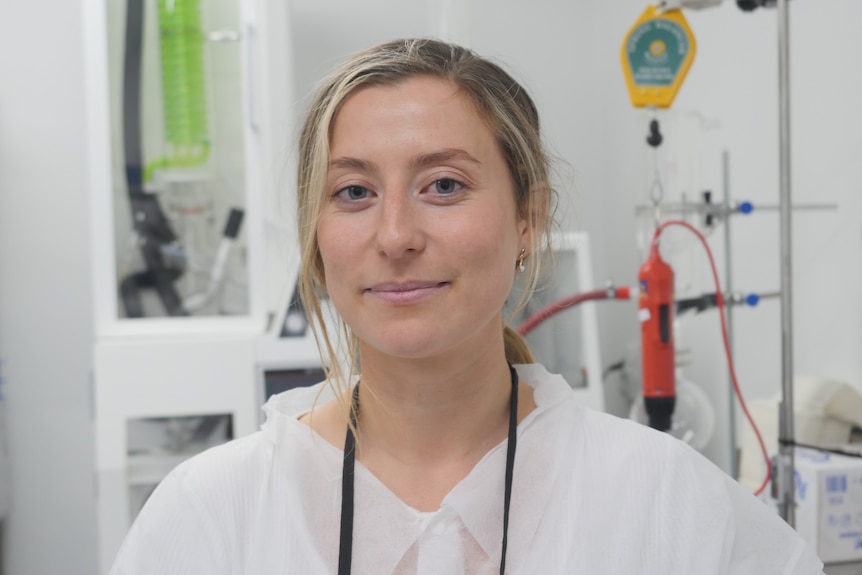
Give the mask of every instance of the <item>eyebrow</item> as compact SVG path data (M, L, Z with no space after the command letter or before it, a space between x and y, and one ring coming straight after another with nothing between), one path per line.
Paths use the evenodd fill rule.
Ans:
M453 148L421 155L411 160L410 165L412 169L421 169L429 166L454 160L471 162L477 165L481 165L480 161L464 150ZM329 169L355 169L363 171L377 171L377 164L357 158L349 157L341 157L330 161Z
M481 162L464 150L460 149L446 149L441 151L420 155L411 162L411 167L416 168L422 168L437 164L455 160L468 161L477 165L481 165Z
M329 170L338 169L355 169L363 171L369 171L376 170L376 164L356 158L348 157L341 157L330 161L329 166Z

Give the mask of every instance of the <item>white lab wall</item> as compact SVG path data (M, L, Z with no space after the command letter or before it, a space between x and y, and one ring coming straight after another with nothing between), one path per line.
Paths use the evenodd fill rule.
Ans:
M91 361L92 326L86 166L81 3L60 0L52 2L5 2L0 20L0 353L3 357L12 488L11 510L3 529L3 573L14 575L67 573L77 575L90 575L96 572L96 528L93 472L94 450L89 377Z
M0 27L0 354L4 359L13 496L12 508L4 529L4 574L63 573L90 575L96 572L96 537L89 380L92 334L88 233L81 2L7 2ZM646 4L640 0L566 0L449 2L381 0L294 0L292 49L297 62L296 84L299 97L335 62L356 49L397 36L443 33L507 64L527 84L539 106L552 150L561 158L561 218L564 229L582 228L591 234L595 278L632 284L639 264L633 205L646 200L650 158L645 142L646 118L630 108L619 68L621 38ZM797 371L841 377L859 385L862 380L860 302L851 291L860 285L862 115L856 105L862 85L862 41L855 29L862 18L862 4L855 0L798 0L792 1L794 196L798 202L839 202L839 212L795 214L795 344ZM778 201L776 12L742 13L729 0L722 8L688 15L699 42L699 55L673 110L683 119L696 113L716 121L719 127L700 134L682 119L667 121L698 140L694 147L675 144L700 163L698 169L681 169L669 194L711 188L720 195L720 151L730 149L733 198L773 203ZM735 314L735 343L740 379L750 398L776 394L780 384L779 306L773 301ZM734 286L751 292L778 289L778 217L772 213L733 219ZM705 388L726 422L727 390L714 313L686 324L686 339L695 360L686 374ZM606 364L622 356L628 342L638 339L633 303L607 303L599 306L603 360ZM683 268L699 289L710 289L696 256L683 255ZM731 447L717 438L706 453L727 469ZM616 413L624 411L624 402L612 392L607 405ZM712 243L723 257L718 235Z

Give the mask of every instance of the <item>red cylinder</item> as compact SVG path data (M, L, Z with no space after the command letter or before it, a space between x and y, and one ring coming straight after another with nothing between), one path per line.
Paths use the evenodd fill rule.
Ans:
M643 395L650 426L665 431L671 427L671 420L675 404L675 372L673 326L673 298L674 276L672 268L661 258L654 244L647 260L640 269L639 276L640 293L639 306L639 317L641 325Z

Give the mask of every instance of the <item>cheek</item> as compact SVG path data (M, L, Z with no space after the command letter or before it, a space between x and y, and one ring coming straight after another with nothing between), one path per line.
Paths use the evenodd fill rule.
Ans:
M344 253L349 243L344 241L344 235L338 233L336 226L321 220L317 235L321 274L328 291L337 290L339 286L339 280L344 271L343 262L349 258L349 254Z
M349 277L352 267L343 263L347 259L342 256L341 251L332 249L324 251L322 247L321 254L326 253L326 257L321 257L321 276L323 280L328 300L342 318L347 319L351 317L350 311L351 293L349 288L352 284Z
M496 293L502 291L508 294L508 290L514 278L515 260L510 255L517 252L518 238L517 229L507 212L497 213L487 211L480 217L471 219L471 224L452 231L450 237L450 253L457 253L463 260L462 265L475 275L479 275L479 282L485 284L485 290Z

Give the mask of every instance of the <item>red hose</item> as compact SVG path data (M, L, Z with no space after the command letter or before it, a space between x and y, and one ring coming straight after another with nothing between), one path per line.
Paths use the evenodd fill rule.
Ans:
M670 226L680 226L689 230L699 239L707 254L716 289L716 300L720 321L722 337L729 371L735 393L742 410L754 432L760 447L766 466L766 472L762 483L754 493L756 496L761 494L770 482L772 474L772 463L760 431L749 411L739 385L730 348L729 338L724 309L724 302L715 262L708 244L704 236L689 223L681 220L671 220L663 223L655 230L651 246L656 246L663 230Z
M657 245L662 232L669 226L683 226L697 236L707 253L716 289L716 301L719 313L723 341L730 375L735 393L742 410L753 430L758 441L766 466L766 472L763 482L754 493L758 495L763 492L771 479L772 471L772 463L761 434L748 409L738 382L731 353L724 311L724 301L713 256L705 237L686 221L673 220L662 223L656 230L652 239L651 248ZM596 290L570 296L553 303L531 316L516 329L520 335L526 335L541 323L564 310L584 302L593 300L614 299L630 299L630 287L620 287L615 289Z
M587 301L609 299L617 299L624 300L630 298L630 290L627 286L626 287L596 290L572 295L557 301L549 305L532 315L521 324L517 329L518 333L523 336L527 334L549 318L571 307L578 305Z

